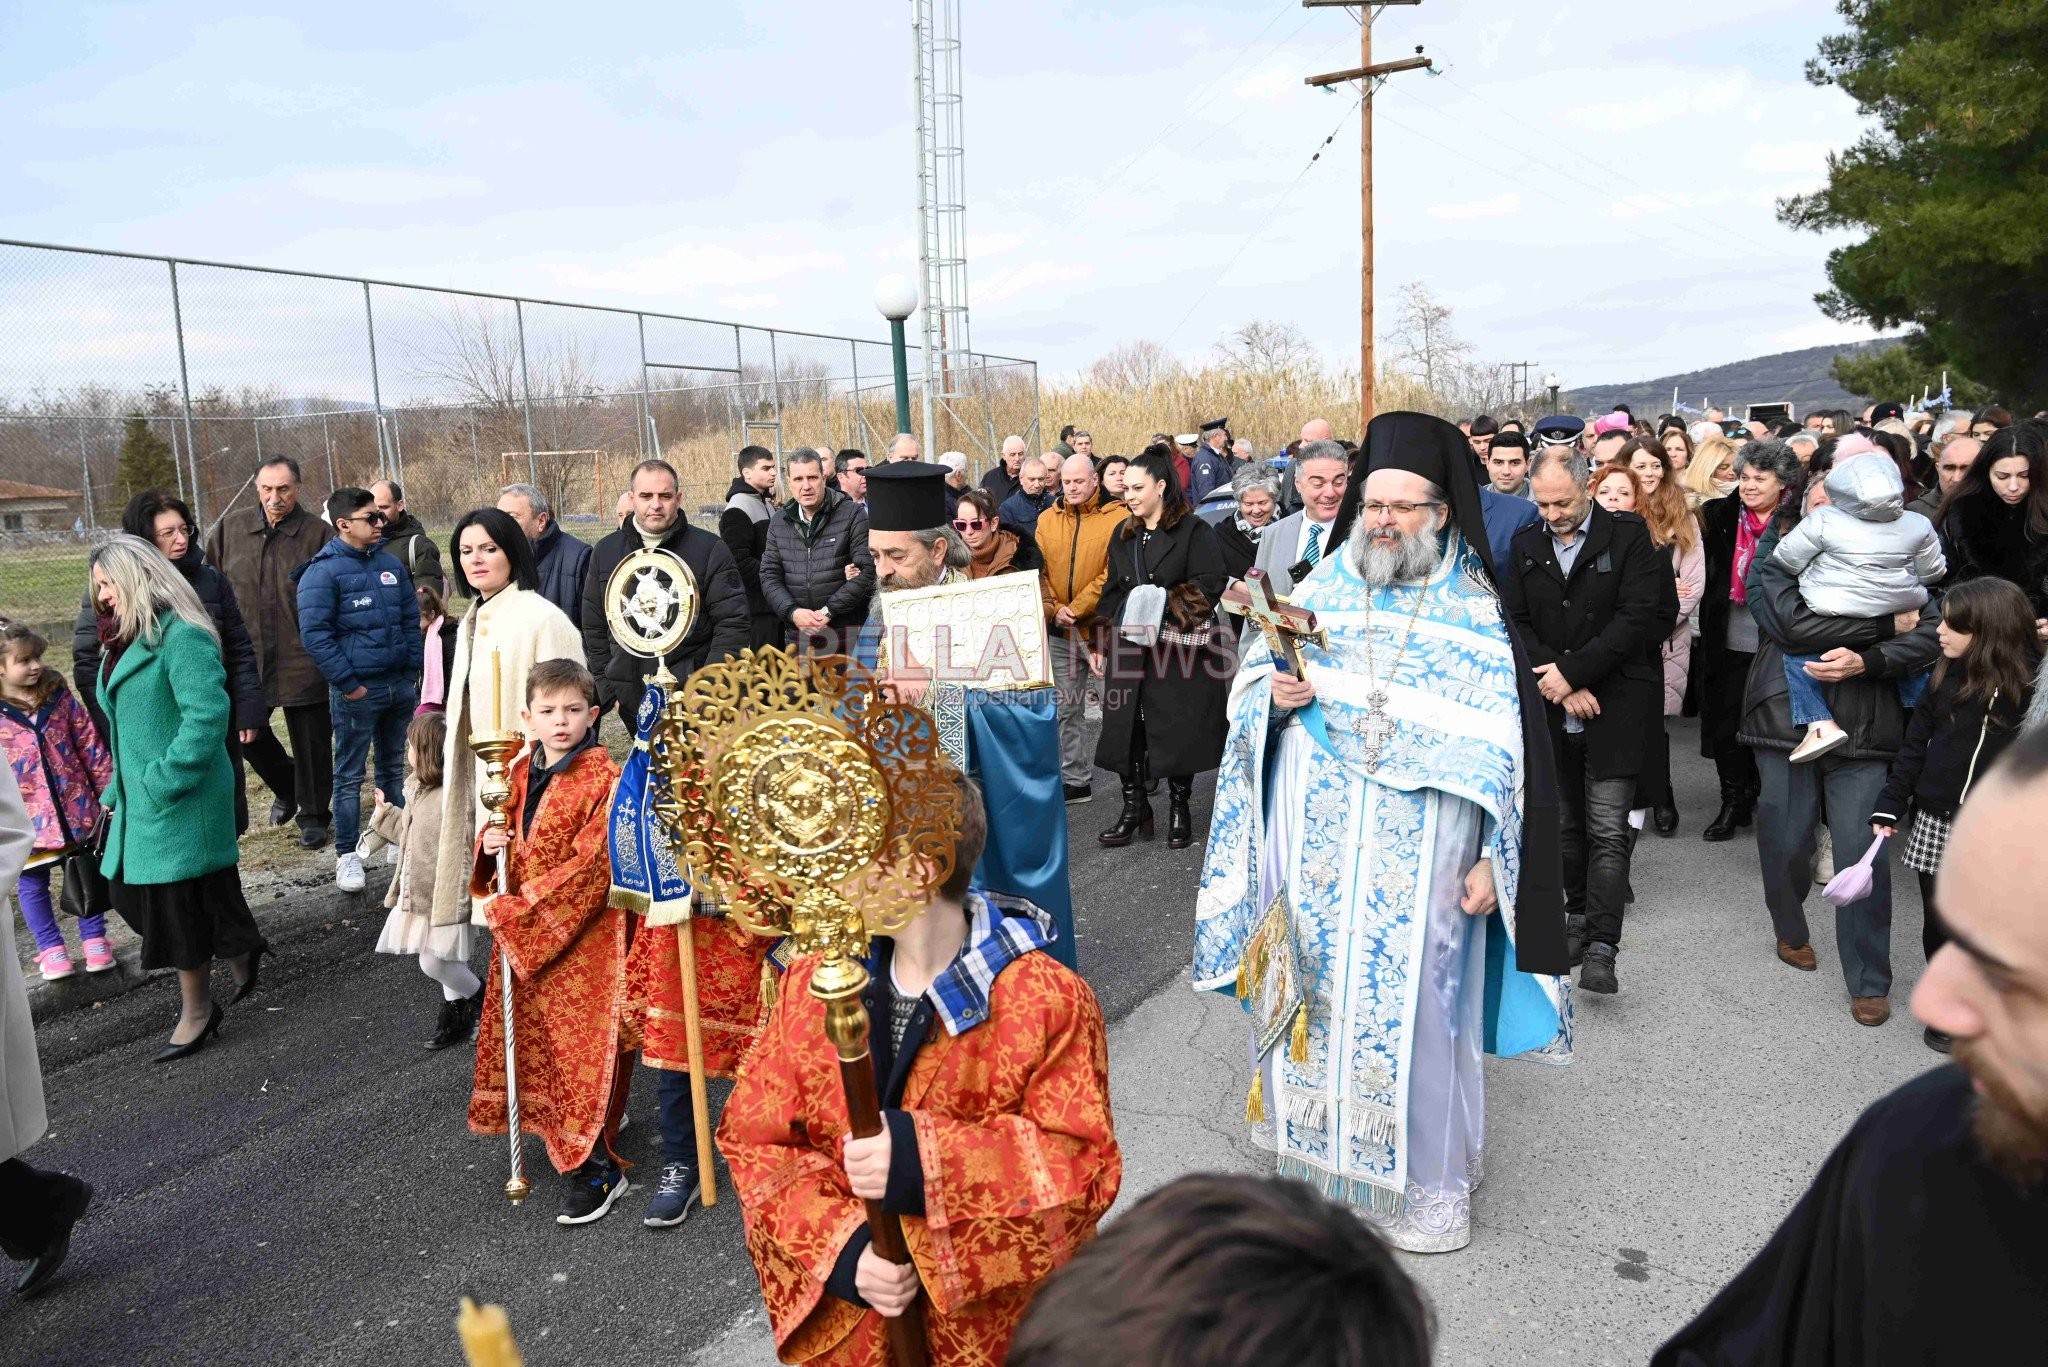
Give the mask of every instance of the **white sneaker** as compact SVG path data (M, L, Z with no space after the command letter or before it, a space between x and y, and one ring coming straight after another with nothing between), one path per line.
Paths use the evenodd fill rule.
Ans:
M1789 762L1794 764L1807 763L1847 742L1849 737L1846 731L1831 723L1820 723L1812 727L1800 745L1790 753Z
M361 857L353 851L337 856L335 883L340 890L353 893L362 891L365 885L365 875Z

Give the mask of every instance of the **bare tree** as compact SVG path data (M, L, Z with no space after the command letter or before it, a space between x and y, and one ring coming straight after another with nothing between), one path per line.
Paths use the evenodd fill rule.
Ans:
M1177 358L1163 345L1154 341L1142 339L1121 345L1091 363L1086 372L1088 383L1102 387L1129 392L1146 390L1181 373L1183 368Z
M1217 348L1220 360L1227 368L1248 374L1271 375L1320 364L1320 357L1302 332L1295 324L1253 320L1235 328Z
M1395 361L1406 364L1430 393L1447 397L1457 371L1474 348L1456 337L1450 308L1438 302L1422 282L1410 282L1399 290L1400 300L1393 337Z

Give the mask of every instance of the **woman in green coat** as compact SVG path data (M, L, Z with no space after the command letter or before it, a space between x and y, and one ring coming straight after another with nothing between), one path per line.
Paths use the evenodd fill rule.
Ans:
M224 744L231 708L216 630L200 598L164 556L141 539L124 535L105 542L91 557L93 591L107 612L97 690L108 719L115 774L102 799L111 814L101 869L111 883L114 906L143 939L143 968L177 968L183 1001L180 1019L158 1062L197 1053L220 1028L223 1013L208 995L212 960L229 960L239 985L234 1002L254 991L259 957L268 948L250 913L240 886L234 806L234 775Z

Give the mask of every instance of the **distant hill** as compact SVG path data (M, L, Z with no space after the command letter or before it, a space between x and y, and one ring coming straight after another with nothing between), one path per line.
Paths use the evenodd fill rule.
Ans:
M1700 408L1703 399L1738 415L1744 404L1790 401L1801 415L1815 408L1858 408L1863 401L1843 390L1830 374L1830 364L1837 355L1884 349L1898 344L1896 339L1881 339L1869 342L1832 345L1758 357L1701 370L1625 384L1592 385L1568 391L1562 399L1570 411L1589 414L1609 411L1619 402L1638 415L1651 417L1670 410L1674 387L1682 404Z

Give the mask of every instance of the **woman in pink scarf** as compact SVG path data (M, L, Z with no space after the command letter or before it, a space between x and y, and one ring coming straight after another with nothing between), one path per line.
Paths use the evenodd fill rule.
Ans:
M1750 826L1761 782L1753 755L1737 739L1746 680L1758 645L1757 629L1747 607L1746 577L1771 518L1788 491L1803 484L1804 471L1792 449L1778 441L1752 442L1742 447L1735 464L1737 483L1734 493L1702 503L1700 511L1705 562L1705 588L1700 607L1700 702L1702 753L1715 761L1721 789L1721 811L1701 832L1706 841L1730 840L1738 828Z

